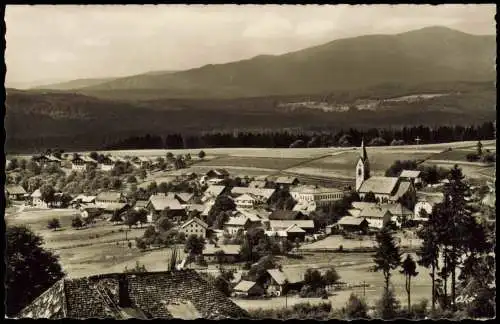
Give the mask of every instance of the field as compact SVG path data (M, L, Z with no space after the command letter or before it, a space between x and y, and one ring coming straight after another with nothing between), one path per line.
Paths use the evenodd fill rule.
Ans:
M373 305L377 299L379 299L383 290L383 277L382 273L372 272L368 270L373 265L372 254L368 253L353 253L343 254L323 253L321 254L313 254L314 259L307 258L301 260L302 266L306 267L311 264L314 264L315 260L329 260L329 265L334 266L343 281L347 283L358 284L366 283L369 286L364 289L360 287L347 290L332 292L329 298L333 308L339 308L345 305L352 291L359 296L364 296L369 304ZM431 283L427 269L417 268L419 275L412 279L412 304L424 298L430 299ZM243 308L248 309L285 307L285 297L281 297L268 300L250 300L233 298L233 301ZM402 305L406 305L405 277L398 271L392 271L391 282L394 287L396 295ZM303 302L320 303L326 301L319 298L300 298L297 296L289 296L286 301L288 307L294 304Z
M76 230L71 227L71 220L78 212L74 210L34 210L18 212L14 214L10 213L6 214L7 225L15 225L24 224L43 237L45 242L44 247L59 255L62 267L69 277L79 277L110 272L122 272L126 266L130 268L135 266L136 260L145 265L148 270L166 270L171 249L164 249L141 252L134 247L130 250L125 240L125 234L130 242L134 242L135 237L143 236L144 228L133 228L129 231L125 232L129 228L121 225L115 226L106 221L98 221L94 226L84 229ZM59 219L62 229L55 231L50 230L46 228L48 220L55 217ZM179 249L182 258L183 250Z

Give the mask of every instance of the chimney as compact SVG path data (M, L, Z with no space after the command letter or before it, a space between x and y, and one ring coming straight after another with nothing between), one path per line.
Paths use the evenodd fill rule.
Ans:
M131 302L128 289L128 281L125 277L121 277L119 280L119 306L125 308L129 307L131 306Z

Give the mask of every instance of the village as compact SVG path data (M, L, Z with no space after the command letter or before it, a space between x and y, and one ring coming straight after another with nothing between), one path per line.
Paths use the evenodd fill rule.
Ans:
M325 300L346 291L375 291L376 285L364 282L362 274L345 278L339 267L326 259L328 255L338 255L345 260L341 264L354 267L359 256L376 250L375 234L388 225L393 229L401 250L414 255L422 243L416 233L443 198L442 188L448 181L446 175L429 178L428 170L404 169L404 163L396 163L395 176L371 176L370 158L364 144L358 149L359 159L352 167L355 178L352 186L327 187L302 181L293 176L235 176L225 169L215 168L203 173L181 172L185 167L204 161L205 153L201 150L197 157L168 155L155 159L140 157L117 157L93 152L87 155L49 154L34 156L30 161L13 159L8 160L6 194L10 210L17 209L14 213L48 211L68 211L72 218L66 229L56 215L46 218L45 226L51 235L70 231L81 233L122 226L113 236L117 242L139 253L168 250L168 258L173 259L177 270L193 269L213 283L244 308L262 306L261 301L284 298L297 303L302 299ZM492 183L472 184L466 199L475 210L475 216L492 222L495 203L495 189ZM157 182L151 179L166 179L160 175L176 172L167 182ZM156 269L166 268L167 260L154 261ZM54 186L37 181L41 175L48 177ZM310 254L320 253L319 262L308 260ZM135 272L147 267L136 261ZM23 178L23 173L28 174L33 178Z

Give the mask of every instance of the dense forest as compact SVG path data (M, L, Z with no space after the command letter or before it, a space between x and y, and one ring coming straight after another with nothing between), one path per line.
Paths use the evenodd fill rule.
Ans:
M457 141L490 140L495 138L495 126L491 121L480 125L460 126L443 126L434 128L426 126L380 129L373 128L364 131L355 129L342 130L335 132L325 130L313 131L290 130L261 132L210 132L190 135L182 134L168 134L164 137L157 135L136 136L123 139L109 145L105 145L102 149L110 150L127 149L180 149L226 147L257 147L272 148L305 147L354 146L359 146L362 140L367 144L373 146L414 144L418 143L422 144L443 143Z

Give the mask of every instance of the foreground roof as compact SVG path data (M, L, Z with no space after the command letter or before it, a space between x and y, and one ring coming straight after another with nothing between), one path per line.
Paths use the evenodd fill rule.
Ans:
M247 313L209 283L192 269L177 271L134 273L115 273L75 279L61 279L19 313L18 318L47 318L51 319L70 318L82 319L87 318L111 318L118 319L137 318L144 319L159 318L170 319L174 318L187 319L201 318L214 319L248 317ZM125 282L126 292L131 302L127 307L119 307L119 281Z

